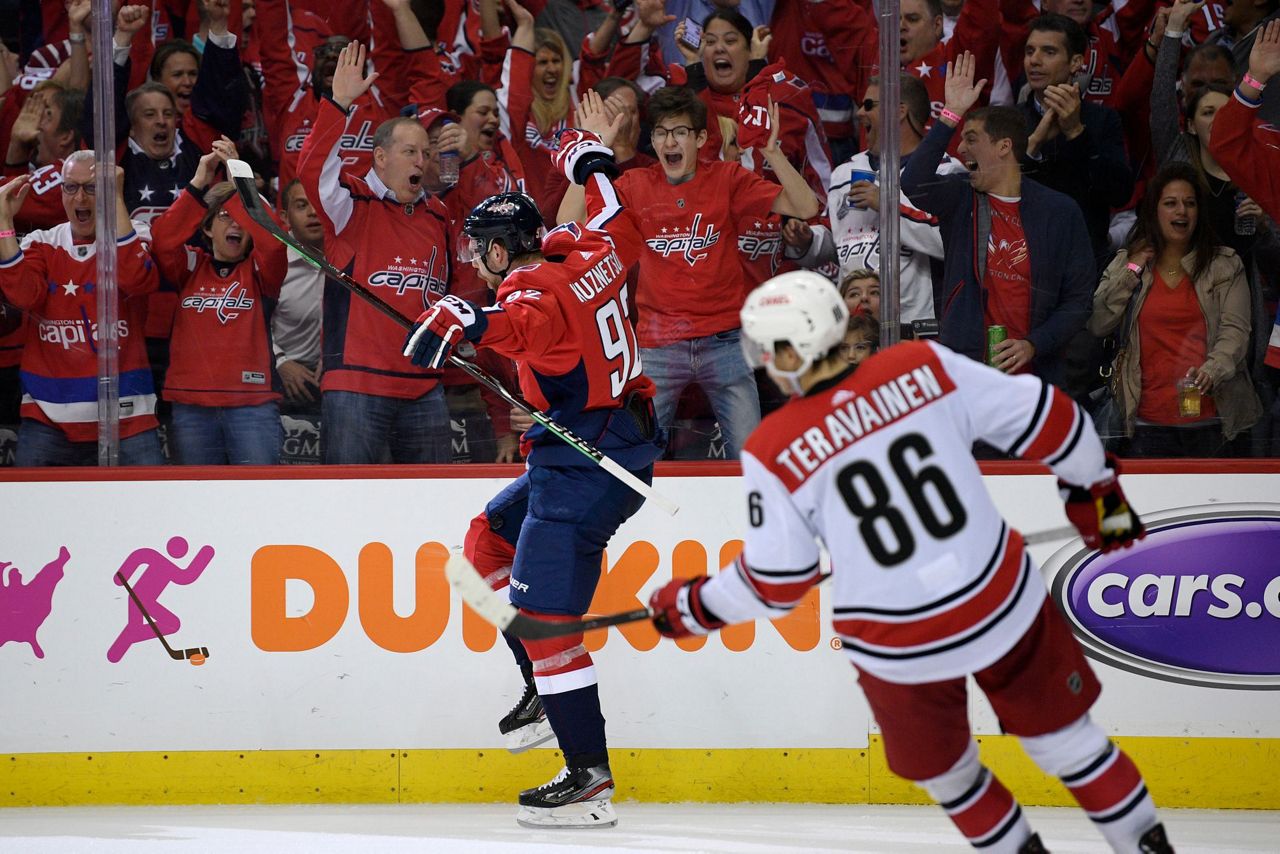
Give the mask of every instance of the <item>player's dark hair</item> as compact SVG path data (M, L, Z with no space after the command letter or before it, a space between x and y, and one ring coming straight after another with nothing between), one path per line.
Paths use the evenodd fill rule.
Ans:
M920 136L924 136L924 130L930 120L932 108L928 91L925 85L920 79L909 74L901 74L899 78L900 82L900 102L907 107L907 115L913 128ZM870 85L880 86L881 80L879 75L873 75L868 81Z
M67 88L51 81L37 88L45 98L57 106L60 112L59 122L55 132L59 134L73 131L74 137L72 143L77 148L81 140L81 121L84 109L86 93L82 90Z
M1062 34L1069 57L1077 56L1083 56L1087 49L1088 38L1083 28L1074 20L1061 14L1045 13L1033 18L1027 32L1047 32Z
M140 99L146 94L157 94L166 98L176 113L178 108L175 96L167 87L160 83L153 81L148 81L130 91L125 98L126 113L131 124L135 123L135 113Z
M707 109L705 104L691 89L681 86L669 86L660 89L649 98L647 111L650 124L656 126L666 118L683 115L688 117L692 128L696 131L706 130L707 126Z
M1210 82L1190 92L1185 111L1186 126L1188 135L1195 136L1191 132L1194 128L1194 117L1204 97L1211 93L1219 94L1229 99L1233 96L1233 87L1216 82ZM1208 139L1199 139L1187 146L1187 159L1196 169L1202 180L1207 180L1203 164L1202 152L1208 145Z
M1020 161L1025 157L1028 141L1028 133L1025 120L1021 112L1016 108L1004 106L987 106L970 112L966 117L966 121L981 121L985 132L994 143L1006 139L1010 140L1015 158Z
M386 149L389 145L397 127L406 125L423 128L416 116L397 116L382 122L375 131L372 141L373 149Z
M643 89L633 81L622 77L612 76L603 78L592 87L602 98L607 98L620 88L629 88L635 96L641 115L644 114L647 96Z
M447 90L445 98L448 111L459 117L470 107L475 97L479 92L486 91L496 96L496 92L492 87L478 81L470 80L464 80L453 85Z
M1192 279L1198 281L1216 255L1219 242L1210 222L1208 204L1209 191L1198 170L1190 162L1174 161L1165 165L1148 182L1145 194L1138 208L1137 217L1126 241L1126 248L1131 253L1144 246L1150 246L1158 259L1166 244L1158 222L1158 210L1161 197L1169 184L1175 181L1183 181L1190 185L1195 196L1197 208L1196 224L1188 244L1188 251L1196 253Z
M931 19L939 17L944 15L942 0L924 0L926 6Z
M166 62L174 55L184 53L191 56L199 67L201 60L200 54L190 42L179 39L173 39L161 43L156 49L149 69L150 77L154 82L159 80Z
M701 25L704 32L713 20L723 20L739 31L750 45L754 30L750 21L742 14L735 9L719 8L707 15L703 20Z
M853 332L862 334L871 346L873 352L879 349L880 341L880 323L867 312L858 312L850 315L846 333Z
M290 194L295 187L302 187L301 179L295 177L284 186L280 193L280 205L283 210L287 210L291 202Z

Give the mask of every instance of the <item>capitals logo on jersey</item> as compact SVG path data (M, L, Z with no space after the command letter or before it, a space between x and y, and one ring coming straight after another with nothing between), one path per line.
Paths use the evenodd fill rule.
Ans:
M43 319L39 321L38 332L39 340L45 343L57 344L64 350L78 349L87 345L93 352L97 352L96 343L99 337L99 324L95 321L90 321L86 314L82 313L82 319ZM129 328L127 320L118 320L116 326L118 339L128 338Z
M428 259L420 259L412 256L405 265L403 256L396 256L389 268L370 273L368 284L373 287L387 287L393 289L398 297L409 291L422 291L424 306L428 302L426 294L444 295L447 290L447 282L432 272L436 269L440 249L434 246Z
M691 267L708 256L707 249L718 242L722 232L718 231L713 224L707 224L705 231L701 230L702 214L695 214L690 228L684 229L663 227L661 236L649 238L645 241L649 249L665 258L675 254L681 256Z
M201 288L198 293L184 298L180 306L185 309L194 309L198 314L208 310L215 311L218 319L224 325L238 317L241 311L249 311L253 309L255 301L239 281L234 281L222 293L213 288Z

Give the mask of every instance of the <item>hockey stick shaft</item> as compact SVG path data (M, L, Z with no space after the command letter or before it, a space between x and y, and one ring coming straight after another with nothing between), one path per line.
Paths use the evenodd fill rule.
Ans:
M206 648L202 647L186 649L181 651L177 651L171 647L166 638L160 631L157 625L131 586L120 572L116 572L116 576L153 632L160 641L163 647L171 658L179 661L191 658L192 655L198 653L207 658L209 654Z
M464 556L455 554L447 562L445 572L450 583L459 593L464 601L483 618L507 633L524 639L544 639L652 619L653 609L645 608L569 621L541 619L535 615L521 613L497 592L492 590L471 564ZM1023 535L1024 546L1074 538L1079 535L1075 526L1064 526Z
M260 226L318 270L367 302L407 331L411 331L416 324L398 310L352 277L335 267L311 248L302 244L282 229L264 210L253 180L251 168L242 161L232 160L227 163L229 172L249 216ZM571 431L505 388L501 382L472 362L451 353L448 360L494 392L508 404L523 411L555 436L594 462L614 477L673 517L680 508L677 504Z

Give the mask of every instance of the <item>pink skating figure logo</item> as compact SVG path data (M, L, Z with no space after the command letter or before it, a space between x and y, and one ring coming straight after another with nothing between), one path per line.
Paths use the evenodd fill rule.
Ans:
M23 584L20 571L9 562L0 562L0 647L11 641L28 644L37 658L44 659L44 653L37 640L37 632L51 613L54 590L63 577L65 566L70 556L67 548L62 546L57 558L47 564L30 582Z
M212 546L207 545L200 548L185 567L175 562L185 557L189 548L188 542L178 535L169 539L166 545L167 555L146 547L137 549L126 558L113 577L114 583L125 588L128 595L128 622L107 652L107 660L113 663L119 662L132 645L155 637L160 640L167 653L176 660L189 660L193 664L203 664L209 651L201 647L175 651L165 638L181 629L181 619L158 603L158 597L170 582L185 585L195 582L207 567L214 554ZM130 579L139 569L143 570L131 584Z

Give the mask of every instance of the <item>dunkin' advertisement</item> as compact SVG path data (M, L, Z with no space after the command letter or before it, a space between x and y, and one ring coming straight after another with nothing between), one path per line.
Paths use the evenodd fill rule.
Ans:
M105 750L354 749L388 746L493 748L501 743L496 724L523 688L510 653L495 629L459 601L442 574L449 552L460 547L471 519L507 481L496 477L315 478L283 475L271 480L7 482L0 491L0 617L0 752L23 753ZM1275 474L1128 474L1125 489L1148 523L1149 535L1133 549L1102 555L1071 539L1031 547L1051 595L1067 616L1104 683L1098 715L1116 735L1280 737L1280 582L1280 492ZM588 634L612 744L634 748L865 747L874 727L850 666L831 629L829 591L821 585L790 615L675 643L661 640L646 621ZM592 611L605 614L638 608L667 579L717 571L739 552L748 511L737 477L658 477L656 486L683 506L675 519L645 507L617 533L606 555ZM985 478L997 505L1012 525L1027 534L1060 527L1066 520L1051 476L1018 474ZM975 699L971 713L978 732L1000 732L984 701Z

